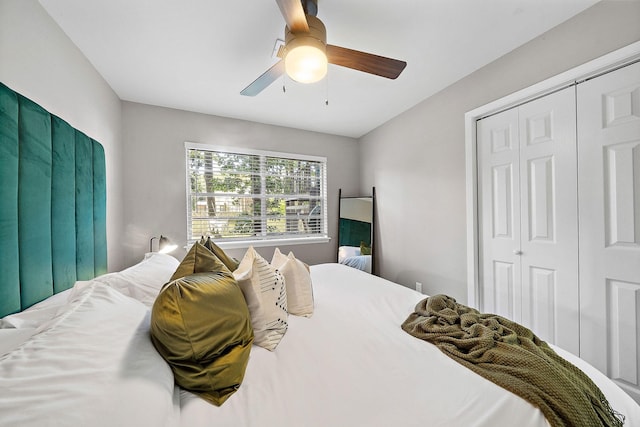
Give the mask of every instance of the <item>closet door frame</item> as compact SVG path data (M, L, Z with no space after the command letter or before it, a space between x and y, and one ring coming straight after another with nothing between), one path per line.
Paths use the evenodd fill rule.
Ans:
M480 302L479 256L480 251L478 213L478 183L476 125L477 120L574 85L580 82L607 72L636 61L640 59L640 41L639 41L600 57L541 82L473 110L465 113L466 208L467 228L467 285L468 289L467 304L473 307L478 307Z

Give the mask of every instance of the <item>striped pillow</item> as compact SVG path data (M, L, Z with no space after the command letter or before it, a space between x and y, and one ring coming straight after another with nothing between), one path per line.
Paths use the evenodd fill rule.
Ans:
M237 269L232 273L240 286L248 306L255 337L254 343L271 351L275 349L287 330L288 324L287 297L284 277L250 246Z
M271 263L284 277L286 286L288 310L290 314L307 317L311 317L314 310L314 304L312 284L310 273L305 263L295 258L292 251L286 256L276 247Z

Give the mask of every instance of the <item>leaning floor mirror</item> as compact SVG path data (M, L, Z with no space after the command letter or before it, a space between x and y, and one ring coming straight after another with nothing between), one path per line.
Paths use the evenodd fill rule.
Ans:
M375 274L374 251L375 186L371 196L344 197L340 188L339 194L338 254L337 259L339 263L371 273Z

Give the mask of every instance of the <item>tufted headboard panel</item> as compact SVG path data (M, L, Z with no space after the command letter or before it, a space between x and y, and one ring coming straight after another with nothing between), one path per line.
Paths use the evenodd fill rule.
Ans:
M58 117L0 83L0 316L20 311L56 293L72 287L76 280L87 280L107 272L106 231L106 188L104 151L102 146Z

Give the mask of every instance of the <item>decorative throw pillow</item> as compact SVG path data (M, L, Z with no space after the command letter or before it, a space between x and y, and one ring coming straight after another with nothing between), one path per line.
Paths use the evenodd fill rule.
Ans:
M288 328L287 297L284 277L250 246L240 264L233 274L237 281L248 305L255 337L255 344L270 350L274 350L284 335Z
M233 272L238 268L239 262L236 260L230 257L218 246L208 236L205 242L202 236L201 243L222 261L229 270Z
M371 255L372 253L371 247L369 244L369 246L364 242L362 241L360 245L360 251L361 255Z
M152 340L158 352L168 363L172 370L177 384L216 405L221 405L237 390L242 382L248 361L253 337L249 312L243 295L233 276L221 262L222 269L215 272L198 273L179 278L167 284L158 296L152 308L150 330Z
M295 258L293 252L289 252L288 256L283 255L276 247L271 263L284 277L286 286L288 313L295 315L309 317L313 314L314 306L313 294L311 277L307 265L303 262Z
M223 268L228 271L228 269L218 257L200 243L196 242L181 262L170 279L170 281L196 273L204 272L219 271Z

